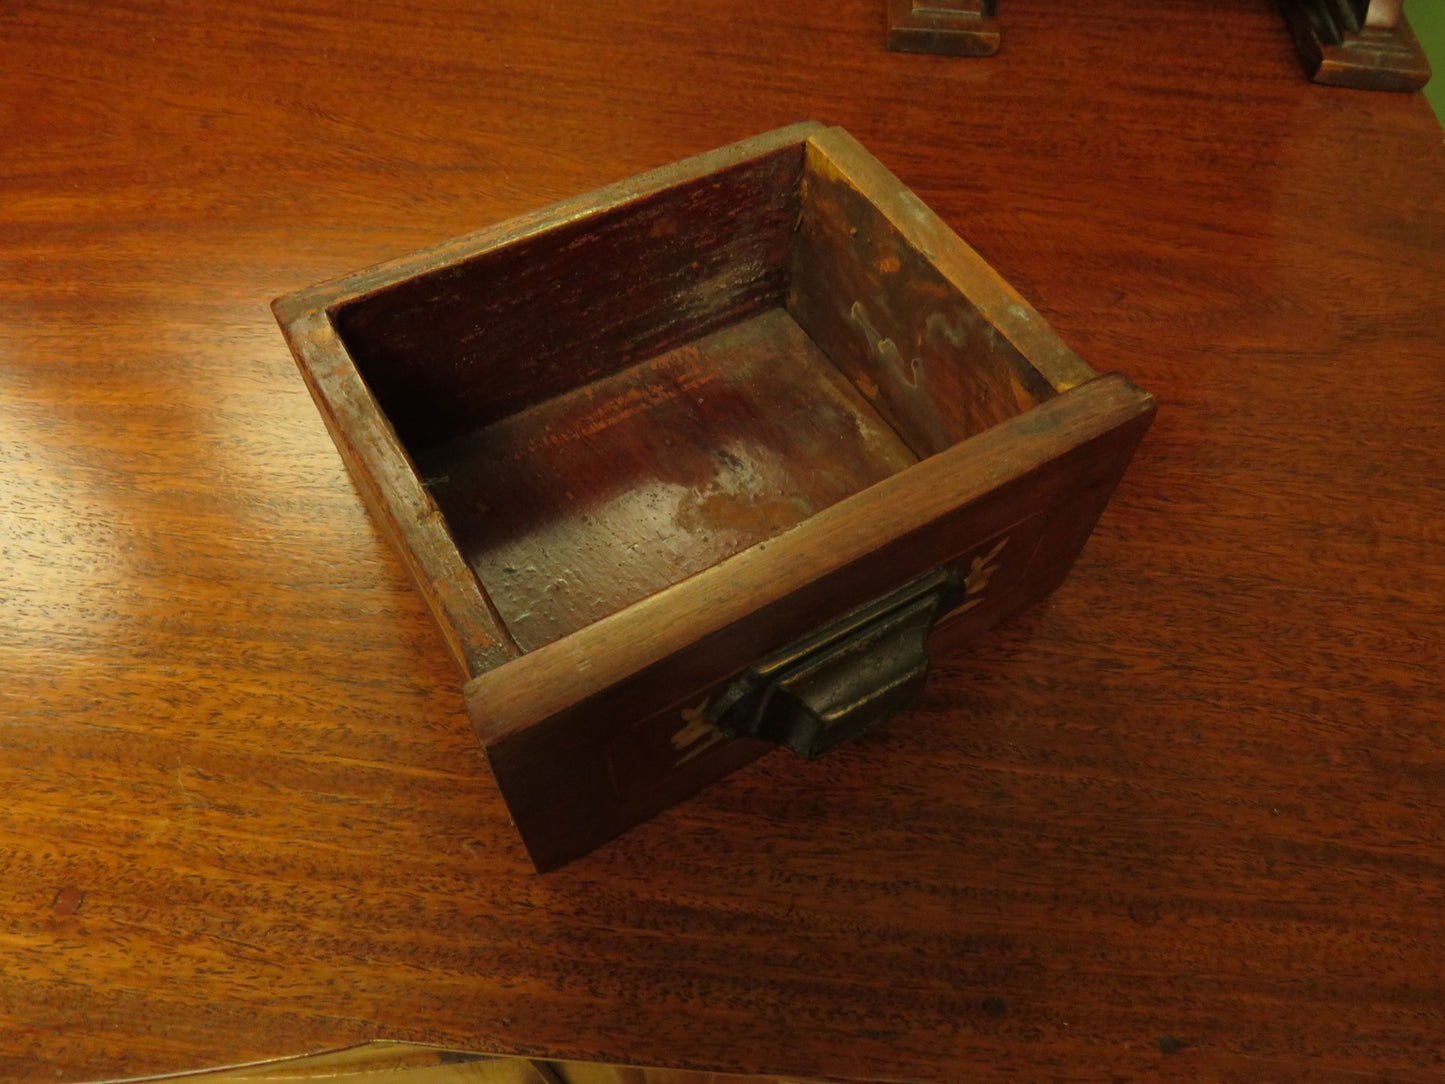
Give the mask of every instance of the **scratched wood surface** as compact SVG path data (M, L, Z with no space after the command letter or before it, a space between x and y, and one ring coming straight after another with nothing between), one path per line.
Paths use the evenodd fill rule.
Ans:
M390 1037L481 1050L742 1072L928 1080L1440 1080L1445 1029L1445 649L1444 153L1440 129L1419 96L1349 93L1307 84L1273 3L1014 3L1000 55L976 62L884 52L877 0L712 5L492 3L88 4L41 0L0 11L0 753L0 1080L74 1081L200 1068ZM914 715L815 765L773 754L595 854L546 878L532 875L474 745L444 642L362 508L265 307L272 296L809 115L844 125L992 262L1097 370L1121 369L1161 399L1160 417L1073 575L1047 604L942 662Z

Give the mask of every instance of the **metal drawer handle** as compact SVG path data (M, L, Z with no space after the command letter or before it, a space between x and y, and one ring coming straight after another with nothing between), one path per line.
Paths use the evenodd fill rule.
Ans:
M762 660L732 682L708 707L707 720L728 736L752 736L775 742L808 759L815 759L908 708L922 690L929 669L928 638L935 620L959 603L965 590L958 574L942 568L848 614Z

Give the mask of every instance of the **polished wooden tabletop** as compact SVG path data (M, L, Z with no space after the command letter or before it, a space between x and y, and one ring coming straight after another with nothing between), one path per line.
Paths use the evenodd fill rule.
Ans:
M265 0L256 4L39 0L0 7L0 1080L68 1081L185 1070L390 1037L481 1050L737 1071L941 1081L1445 1080L1445 147L1424 99L1307 84L1279 13L1265 0L1011 1L999 56L975 61L885 53L882 0L711 3ZM559 873L533 874L475 745L445 645L354 492L266 306L274 296L766 129L810 117L844 125L1002 272L1096 370L1120 370L1160 399L1159 418L1071 578L1046 604L945 657L917 711L814 765L778 752Z

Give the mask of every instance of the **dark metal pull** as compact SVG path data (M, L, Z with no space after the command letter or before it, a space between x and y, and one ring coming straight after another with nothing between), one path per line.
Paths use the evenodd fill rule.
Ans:
M935 620L959 603L963 593L961 579L950 570L936 570L884 597L859 608L755 664L717 697L707 712L709 721L731 736L751 736L773 741L813 760L906 709L921 692L929 669L928 638Z

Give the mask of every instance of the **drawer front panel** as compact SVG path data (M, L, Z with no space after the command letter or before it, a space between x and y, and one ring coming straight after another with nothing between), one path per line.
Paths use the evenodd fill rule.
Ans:
M935 646L971 637L1048 594L1063 578L1088 537L1149 421L1152 404L1091 438L1063 449L1019 476L842 565L593 694L522 726L499 727L487 682L474 682L468 689L470 711L512 815L538 869L555 868L645 820L774 747L758 739L729 737L708 722L708 708L738 674L758 659L856 607L936 568L951 567L966 586L960 604L941 620L933 639ZM543 692L535 678L522 700Z

